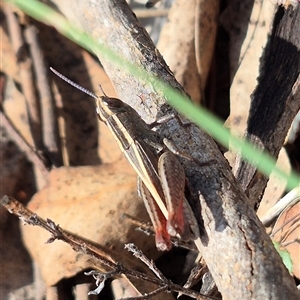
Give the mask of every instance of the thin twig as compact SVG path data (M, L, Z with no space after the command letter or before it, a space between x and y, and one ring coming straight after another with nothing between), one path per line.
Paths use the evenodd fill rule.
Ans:
M152 225L147 222L145 222L125 213L124 212L123 216L129 219L130 223L136 226L137 226L136 230L140 231L149 236L155 236L155 232ZM178 247L183 249L192 250L196 250L197 252L197 248L194 242L188 242L180 240L175 237L171 237L171 242L174 247Z
M140 19L145 18L149 18L164 17L168 15L169 9L159 9L155 10L139 9L134 9L133 12L135 13L136 17Z
M295 205L296 203L300 201L300 186L295 188L284 196L261 217L261 221L265 226L269 224L284 210L288 207L291 206Z
M34 77L32 70L32 61L30 57L27 49L26 44L23 38L22 30L17 17L14 13L9 5L3 5L6 16L9 34L11 39L13 48L17 58L19 69L23 93L25 98L26 102L28 117L31 129L31 133L37 149L43 149L43 142L42 137L40 111L35 88L34 83L35 82Z
M282 242L280 245L280 246L285 248L290 245L294 243L298 243L299 244L300 243L300 239L295 238L295 239L292 240L287 242Z
M117 269L117 265L111 257L105 252L96 247L88 241L74 234L62 229L51 220L49 219L45 220L40 217L28 209L22 204L18 201L12 197L4 196L0 201L1 204L11 213L16 215L25 223L32 225L38 226L50 232L52 236L46 243L51 243L56 240L61 240L67 243L77 252L81 252L89 255L99 260L104 264L109 267L113 269Z
M208 269L206 264L202 257L201 259L197 264L192 270L184 286L185 288L189 288L193 286L200 281L204 274L208 272Z
M134 254L133 255L139 259L145 264L146 264L151 271L161 280L166 283L168 283L168 280L161 272L156 266L153 261L146 257L142 251L136 247L133 243L130 243L125 245L125 249L126 249Z
M4 93L5 87L4 89L6 82L6 78L4 74L5 73L0 72L0 104L2 107L4 98Z
M29 25L25 30L25 37L28 44L32 59L36 77L37 81L37 87L39 92L40 98L40 102L42 121L43 141L46 148L48 152L52 162L57 167L62 165L62 161L59 144L58 142L59 138L57 122L55 118L55 111L53 95L50 87L48 74L48 70L45 65L44 56L39 43L37 31L36 27L33 25Z
M286 210L282 212L280 216L277 220L275 225L270 235L273 238L275 235L277 233L282 230L283 230L283 227L287 226L289 223L291 227L287 230L285 230L285 235L286 235L290 234L287 232L290 231L293 226L294 226L298 227L299 225L298 223L299 219L300 213L299 213L295 215L291 218L289 219L285 222L278 228L277 227L278 220L279 220L282 214L286 212ZM283 240L283 237L280 239ZM275 229L277 230L274 230Z
M166 292L169 288L168 286L163 286L153 291L141 296L131 297L122 298L119 300L140 300L149 299L153 297L162 292Z
M28 224L38 226L43 228L50 232L52 236L47 243L51 243L58 239L65 242L71 246L74 251L83 253L88 255L96 260L96 267L100 262L100 265L105 265L113 270L112 272L108 272L106 275L100 272L95 271L92 275L107 276L110 274L117 275L123 274L128 277L136 278L142 280L158 285L161 289L161 291L166 290L180 293L199 300L218 300L219 298L204 296L197 292L184 288L179 285L175 284L168 280L164 282L159 278L152 277L140 272L126 268L125 266L117 262L106 252L102 246L98 245L96 246L89 241L83 238L61 228L49 219L45 220L29 210L18 201L12 197L4 196L0 201L1 204L11 213L16 215L24 222Z
M8 133L10 138L13 140L20 149L22 151L26 154L28 159L41 171L45 178L46 179L48 178L49 174L49 170L46 163L45 159L35 150L33 149L31 145L29 145L21 135L14 127L9 120L1 110L0 109L0 113L1 123L4 127Z

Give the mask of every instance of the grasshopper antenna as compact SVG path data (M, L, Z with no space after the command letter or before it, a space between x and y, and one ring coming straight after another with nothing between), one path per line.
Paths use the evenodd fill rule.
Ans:
M99 87L101 91L105 97L108 97L104 91L101 85L99 83Z
M50 67L50 69L53 73L66 82L72 86L83 92L92 97L95 99L96 99L100 98L98 96L87 89L74 82L70 79L60 73L56 70L54 68ZM102 91L104 94L105 95L101 86L100 86Z

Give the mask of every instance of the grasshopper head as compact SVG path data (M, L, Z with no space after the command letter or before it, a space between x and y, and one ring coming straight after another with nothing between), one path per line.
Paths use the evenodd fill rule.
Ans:
M121 101L120 99L107 97L108 96L102 96L97 98L97 113L100 120L105 122L108 118L114 115L128 111L128 105Z

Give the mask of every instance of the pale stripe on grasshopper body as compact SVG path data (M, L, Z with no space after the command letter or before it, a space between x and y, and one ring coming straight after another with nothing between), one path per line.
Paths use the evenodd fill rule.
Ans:
M138 185L139 192L142 197L151 220L153 224L156 235L156 245L159 250L169 250L171 247L171 236L175 236L186 241L195 239L199 236L197 223L194 215L184 195L185 185L185 176L183 168L176 155L170 152L162 142L162 139L158 133L151 130L149 125L143 121L136 111L131 107L117 98L110 98L105 95L100 97L81 87L51 68L54 73L64 80L96 99L97 107L97 114L100 120L104 122L110 129L120 148L140 178Z
M184 240L193 239L197 237L197 224L192 211L184 195L185 183L185 176L183 168L176 155L167 150L161 141L161 137L155 132L150 129L149 125L142 120L135 110L125 103L118 99L102 96L97 99L97 112L99 117L111 130L122 151L137 173L141 180L139 187L141 194L155 229L156 235L156 244L159 250L165 250L170 249L171 244L169 235L178 237Z

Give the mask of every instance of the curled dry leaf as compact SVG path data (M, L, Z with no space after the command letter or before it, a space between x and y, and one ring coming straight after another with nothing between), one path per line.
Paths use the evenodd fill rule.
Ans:
M101 245L106 247L116 253L131 256L124 249L124 243L132 242L143 249L149 257L157 256L153 239L140 232L136 231L134 226L130 226L130 222L123 217L124 212L143 220L148 220L147 214L139 197L136 192L136 175L126 161L122 160L117 163L94 166L66 168L59 168L52 171L49 178L49 184L34 196L27 207L44 218L48 218L52 220L63 228ZM59 241L49 244L44 243L49 239L49 234L42 229L30 226L23 226L22 228L25 245L40 268L42 276L48 286L53 285L63 278L73 276L78 272L92 266L87 256L73 251L70 246Z
M300 233L300 202L293 206L288 208L282 213L278 219L273 231L275 233L273 237L275 241L281 244L281 247L289 252L293 264L292 271L293 275L299 279L300 279L300 245L299 241Z

